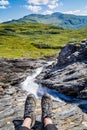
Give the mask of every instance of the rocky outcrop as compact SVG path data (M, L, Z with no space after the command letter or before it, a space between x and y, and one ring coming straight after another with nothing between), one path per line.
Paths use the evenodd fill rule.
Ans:
M50 68L45 68L41 74L40 74L38 78L40 82L43 86L46 86L52 89L56 89L59 92L67 95L76 97L81 98L87 98L87 40L83 40L80 44L69 44L64 47L59 54L57 62L53 67L49 69Z
M80 44L73 44L75 43L69 44L63 48L59 54L57 66L64 66L69 64L72 63L79 61L79 62L82 61L87 60L87 40L83 40Z
M53 100L53 111L54 115L53 119L53 123L57 126L58 130L87 130L87 101L83 99L87 99L87 47L87 40L83 41L79 45L73 44L69 44L63 48L59 55L57 59L48 57L43 59L39 59L35 60L31 59L32 60L26 59L12 59L8 60L4 59L0 60L0 130L16 130L19 128L23 121L24 107L25 100L27 96L28 93L23 90L17 85L19 84L23 81L24 81L27 76L32 74L38 67L43 67L44 68L42 72L37 78L36 82L40 83L44 86L54 89L64 94L69 95L71 100L69 101L68 102L61 97L61 102ZM36 122L34 128L34 130L41 130L42 126L41 121L41 102L38 98L37 101L37 105L36 114L37 112ZM52 61L53 60L56 62L51 65L48 66L46 65L48 61ZM72 98L71 96L75 97L77 98Z

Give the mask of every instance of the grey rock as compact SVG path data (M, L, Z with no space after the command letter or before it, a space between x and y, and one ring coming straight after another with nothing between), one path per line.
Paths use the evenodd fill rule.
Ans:
M76 96L80 95L80 91L82 93L81 91L87 87L87 65L85 63L78 62L71 64L63 68L59 69L58 68L55 70L50 72L50 71L46 74L47 73L43 73L43 78L41 74L38 78L40 78L39 82L44 86L46 86L52 89L56 89L58 92L71 96Z
M87 41L83 41L85 42L81 42L80 44L75 44L71 43L73 44L68 44L63 48L59 54L58 61L57 65L59 66L63 66L74 62L80 61L87 60Z
M46 65L46 60L42 59L35 59L37 60L33 59L10 59L8 60L4 59L0 59L0 85L1 83L5 85L5 84L14 85L20 84L21 82L25 80L25 79L28 75L33 73L34 72L36 68L43 66L45 63Z
M46 86L52 89L54 89L61 93L65 94L69 96L72 96L80 98L87 98L87 66L87 41L85 41L78 44L69 44L64 47L59 54L57 63L53 67L49 69L50 68L45 68L41 74L37 77L37 83L38 81L44 86Z
M53 122L56 126L58 129L59 130L71 130L69 129L74 130L83 130L87 128L87 115L81 111L81 110L77 105L73 104L66 103L62 101L63 102L58 102L53 100L53 111L54 115L53 118ZM0 111L0 128L1 130L5 130L6 128L10 130L17 130L18 126L19 128L23 121L24 107L24 105L27 94L26 93L24 97L23 94L24 96L24 92L22 90L21 95L20 97L18 93L17 92L15 98L12 94L11 96L6 96L2 98L1 102L4 107L3 106L3 110ZM39 100L37 100L37 106L36 113L37 113L35 126L34 127L35 130L39 129L40 130L42 129L41 116L41 101ZM8 101L8 103L10 99L11 103L6 104L6 101ZM7 99L5 98L7 97Z

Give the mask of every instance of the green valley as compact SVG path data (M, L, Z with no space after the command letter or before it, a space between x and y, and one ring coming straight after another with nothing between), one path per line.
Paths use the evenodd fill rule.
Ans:
M45 24L35 23L27 23L23 24L19 23L10 23L8 24L0 24L0 58L37 58L47 56L49 55L50 56L55 54L59 52L62 47L66 44L70 42L76 42L76 43L85 38L87 38L87 33L86 35L87 28L85 28L78 30L63 29L62 27L58 27Z

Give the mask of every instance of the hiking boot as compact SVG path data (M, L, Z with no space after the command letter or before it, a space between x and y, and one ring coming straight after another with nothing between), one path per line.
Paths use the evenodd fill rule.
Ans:
M31 128L34 126L36 117L36 111L35 113L36 105L36 99L34 95L33 94L29 94L26 99L25 105L24 118L24 119L27 118L31 118L32 123L31 124Z
M52 108L53 104L52 106L52 101L51 97L47 94L43 95L41 102L42 112L42 124L45 118L51 118L52 120Z

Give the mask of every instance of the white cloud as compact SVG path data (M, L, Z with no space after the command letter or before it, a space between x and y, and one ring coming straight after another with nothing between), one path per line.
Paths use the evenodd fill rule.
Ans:
M6 6L2 5L0 5L0 9L6 9Z
M49 0L49 3L54 5L55 4L60 0L50 0L52 1Z
M0 5L9 5L9 1L7 0L0 0Z
M39 5L46 5L50 4L54 4L59 0L28 0L26 1L30 4Z
M48 0L28 0L28 3L31 4L38 5L47 4L48 2Z
M25 7L29 10L34 11L32 12L37 13L40 9L41 11L41 7L39 6L26 5L25 5Z
M47 11L43 12L44 15L48 14L52 14L53 12L49 10L45 10Z
M9 4L10 4L8 0L0 0L0 9L6 9Z
M53 0L55 1L51 2L52 3L48 5L48 8L51 9L51 10L56 8L60 6L63 6L63 3L58 0ZM58 1L59 1L59 2L58 3Z
M70 11L62 12L66 14L71 14L83 16L87 16L87 9L85 8L82 10L78 10Z
M51 14L49 13L53 12L50 10L53 10L57 8L59 6L63 6L63 3L61 3L61 0L27 0L27 5L23 6L25 7L29 10L33 11L34 12L38 12L39 10L43 10L41 11L46 10L48 10L44 12Z
M48 5L49 9L54 9L59 6L56 4L54 5Z
M87 16L87 11L85 11L87 10L83 11L79 14L77 15Z
M62 12L66 14L71 14L83 16L87 16L87 6L86 6L82 9L81 9L70 11Z
M66 14L72 14L77 15L82 11L80 10L72 10L74 11L70 11L62 12Z

